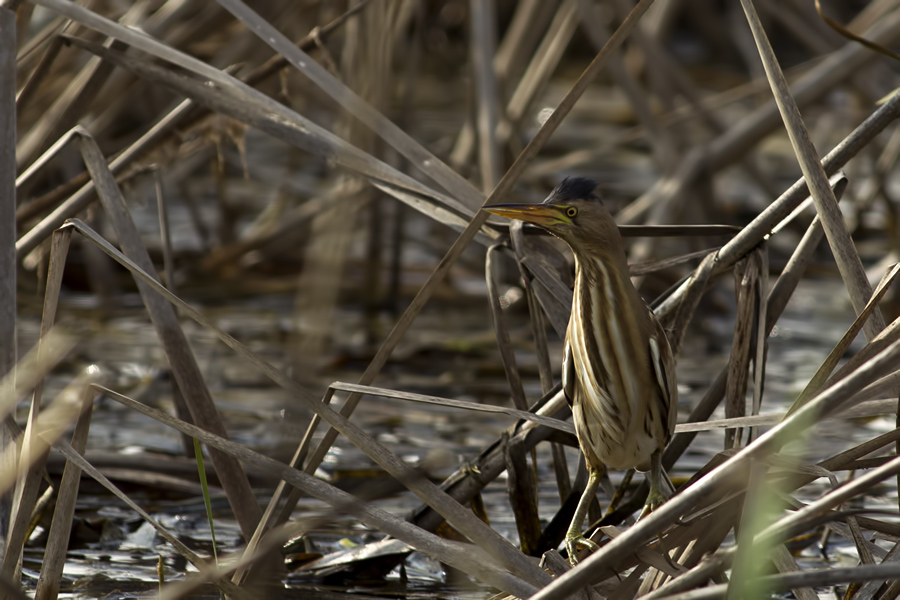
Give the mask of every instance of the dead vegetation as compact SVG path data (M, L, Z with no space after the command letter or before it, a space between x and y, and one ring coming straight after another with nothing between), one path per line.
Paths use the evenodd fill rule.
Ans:
M7 375L0 392L7 428L0 487L14 496L0 580L8 597L24 597L20 561L44 495L57 497L35 597L57 596L82 473L93 478L152 525L197 571L159 588L161 598L187 597L210 583L228 597L252 597L285 575L279 551L286 541L328 521L329 517L291 518L300 497L313 497L388 538L361 550L386 553L380 576L415 549L507 595L540 598L740 598L789 593L806 600L825 587L856 598L898 597L898 514L868 510L859 501L893 477L900 488L899 428L813 462L784 449L828 419L897 414L900 321L883 318L895 274L899 96L882 100L897 84L896 63L828 28L808 1L747 0L604 0L267 2L143 0L132 2L0 1L0 137L0 307L0 367ZM602 547L572 570L557 550L585 481L583 474L571 481L564 447L576 444L548 345L565 332L571 298L568 259L553 242L519 226L490 221L480 206L512 197L537 200L564 174L596 176L631 243L632 269L679 352L709 292L733 276L734 327L727 364L681 412L680 424L663 462L671 470L703 430L726 428L726 446L661 508L634 524L647 489L627 476L593 537ZM216 563L190 548L84 458L94 400L102 395L201 441L247 544ZM486 295L508 389L508 407L372 386L425 307L444 294L460 262L486 270ZM120 282L103 254L130 273L175 381L176 417L130 397L89 368L48 404L41 383L78 343L78 334L54 327L65 279L76 267L102 307L115 307ZM858 317L787 412L765 408L767 339L823 246ZM189 318L280 388L312 417L288 465L231 440L184 329ZM498 411L515 421L504 435L446 480L437 484L353 418L358 404L377 398L452 406L464 419ZM277 364L221 326L191 299L205 297L212 299L288 291L294 295L290 355ZM338 437L352 444L422 502L406 519L314 476ZM334 382L322 396L317 383L340 307L349 294L366 317L360 334L376 344L356 382ZM897 0L825 4L822 10L868 41L890 48L900 36ZM857 567L801 569L792 551L798 537L821 532L844 538L858 550ZM509 286L523 289L542 397L529 394L509 331ZM505 471L520 547L514 546L482 518L480 491ZM16 313L38 292L43 299L40 346L16 361ZM536 447L550 445L560 501L550 522L539 519ZM247 475L252 471L278 479L262 508ZM50 451L67 457L66 473L48 489L45 465ZM15 405L29 394L32 407L23 431L13 418ZM427 278L408 260L410 243L428 256ZM825 478L831 490L812 501L807 486ZM158 212L158 228L135 216L149 206ZM257 131L270 136L262 150L249 142ZM849 357L850 344L862 332L867 344ZM402 304L386 331L378 324ZM861 258L860 244L879 249ZM720 405L726 418L709 421ZM347 284L348 270L364 274Z

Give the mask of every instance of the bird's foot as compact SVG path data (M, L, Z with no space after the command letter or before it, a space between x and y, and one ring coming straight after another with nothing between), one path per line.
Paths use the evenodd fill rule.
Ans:
M638 519L639 520L645 517L668 500L668 496L663 492L660 486L651 486L650 494L649 493L644 507Z
M580 533L573 535L567 535L565 539L565 543L569 561L571 565L575 566L578 562L578 550L579 546L584 546L590 549L592 552L600 549L597 544Z

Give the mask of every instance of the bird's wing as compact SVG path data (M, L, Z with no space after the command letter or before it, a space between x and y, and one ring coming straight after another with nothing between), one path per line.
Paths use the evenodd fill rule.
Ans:
M675 368L673 355L664 330L655 317L651 319L655 326L653 334L649 337L650 354L656 380L666 413L665 418L669 435L674 431L677 418L677 385L675 377Z
M576 376L574 369L574 361L570 344L566 340L564 355L564 359L562 367L562 379L563 389L568 405L572 408L574 400Z

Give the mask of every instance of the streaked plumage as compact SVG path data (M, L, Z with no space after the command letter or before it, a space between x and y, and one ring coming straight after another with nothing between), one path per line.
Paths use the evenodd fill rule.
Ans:
M533 223L568 243L575 255L576 273L571 316L567 332L562 376L566 397L572 409L576 432L590 472L590 478L566 538L570 559L574 560L578 544L596 547L580 533L583 520L604 468L650 470L651 493L647 503L650 508L662 503L665 494L660 457L674 430L677 407L674 361L664 330L631 283L623 243L614 220L593 191L596 183L585 178L566 178L541 205L493 205L485 208L492 213Z

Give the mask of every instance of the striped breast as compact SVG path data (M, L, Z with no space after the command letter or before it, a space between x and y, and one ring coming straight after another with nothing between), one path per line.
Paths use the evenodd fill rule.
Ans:
M662 329L637 294L627 276L599 260L583 260L576 260L576 278L571 316L566 338L566 350L563 369L563 384L573 412L573 418L580 444L589 464L599 469L601 463L616 469L636 468L646 471L652 453L666 444L671 434L669 409L674 383L670 378L674 370L663 356L671 357L665 335L650 335ZM662 351L659 342L667 346Z

